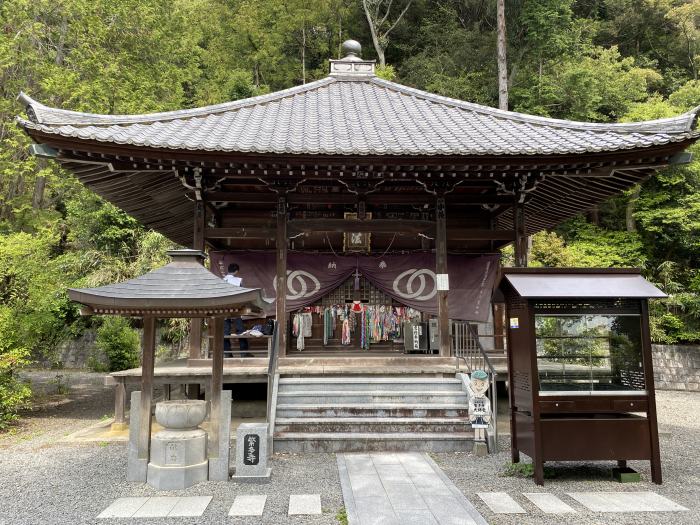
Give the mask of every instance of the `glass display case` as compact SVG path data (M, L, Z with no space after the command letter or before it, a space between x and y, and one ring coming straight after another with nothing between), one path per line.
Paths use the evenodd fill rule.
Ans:
M499 288L506 306L512 460L518 463L521 452L533 458L535 483L544 484L543 465L545 461L617 461L622 468L630 460L650 460L653 482L661 483L661 473L648 318L648 297L664 297L663 293L642 277L638 270L610 269L505 268Z
M560 315L535 314L535 333L539 390L541 394L564 394L577 395L589 393L632 393L645 390L641 335L641 319L639 315L584 315L580 314Z

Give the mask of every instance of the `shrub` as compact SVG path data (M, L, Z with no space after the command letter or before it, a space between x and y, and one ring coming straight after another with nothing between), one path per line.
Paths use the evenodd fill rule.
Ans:
M17 319L12 314L11 310L4 306L0 306L0 430L5 428L7 424L17 419L17 412L26 406L31 394L29 386L18 377L18 371L28 364L29 349L23 345L17 327Z
M133 329L127 319L120 317L108 317L104 319L102 326L98 329L96 343L97 347L104 352L109 361L109 371L112 372L138 367L139 363L139 337L137 331Z

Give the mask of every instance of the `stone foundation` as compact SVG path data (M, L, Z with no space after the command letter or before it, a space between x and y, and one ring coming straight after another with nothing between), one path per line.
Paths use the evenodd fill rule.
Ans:
M700 391L700 345L652 345L652 354L655 384L657 389L666 390Z

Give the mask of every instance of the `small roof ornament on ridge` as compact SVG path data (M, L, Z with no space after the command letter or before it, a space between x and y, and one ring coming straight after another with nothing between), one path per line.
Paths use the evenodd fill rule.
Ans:
M330 76L335 77L349 77L353 78L360 77L371 77L375 76L375 61L363 60L361 57L361 52L362 46L358 41L350 39L345 41L341 46L342 51L344 54L344 58L337 60L330 60Z

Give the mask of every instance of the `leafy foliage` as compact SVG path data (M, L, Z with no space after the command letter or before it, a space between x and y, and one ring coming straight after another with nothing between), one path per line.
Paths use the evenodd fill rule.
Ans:
M131 327L128 319L121 317L112 316L104 318L102 326L98 329L96 343L97 347L104 352L109 361L109 371L112 372L138 367L139 363L139 340L138 333Z
M64 291L71 286L92 286L132 277L162 263L170 242L90 192L57 165L28 156L28 139L11 121L21 110L15 99L21 90L48 104L75 110L111 113L134 113L191 107L253 96L320 78L327 73L327 58L339 56L341 41L352 37L364 43L363 57L377 58L362 4L345 0L240 0L6 0L0 3L0 230L0 372L2 414L12 414L26 399L26 388L16 381L16 370L31 360L50 360L58 341L78 334L92 322L80 317ZM700 104L698 2L693 0L530 0L506 3L511 108L553 117L597 121L632 121L673 116ZM666 342L700 342L700 162L666 169L633 191L601 204L595 213L572 220L552 232L541 232L532 238L531 263L546 266L639 266L671 295L668 300L652 304L654 340ZM379 69L379 76L445 95L494 106L498 105L495 3L478 0L415 0L396 3L387 20L394 20L405 6L410 6L382 44L387 65ZM184 333L181 321L172 321L164 330L167 341L181 340Z

